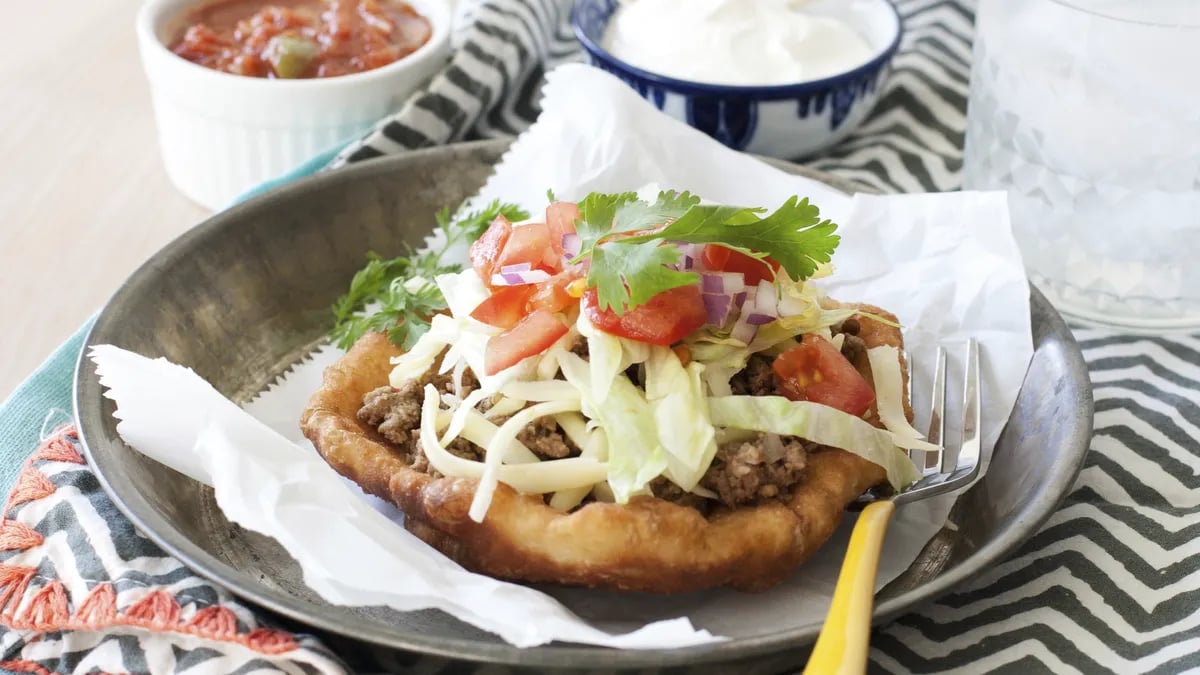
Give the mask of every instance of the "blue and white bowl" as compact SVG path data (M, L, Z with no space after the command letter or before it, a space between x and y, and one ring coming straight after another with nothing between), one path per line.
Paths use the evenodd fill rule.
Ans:
M874 53L872 60L844 73L821 79L776 86L730 86L674 79L643 70L616 58L601 45L610 19L620 4L618 0L576 0L572 20L574 29L588 56L590 63L619 77L664 112L700 130L733 149L782 158L797 159L831 147L853 132L863 121L874 106L890 68L902 34L901 18L890 0L861 0L821 3L829 8L828 15L842 19L860 32Z

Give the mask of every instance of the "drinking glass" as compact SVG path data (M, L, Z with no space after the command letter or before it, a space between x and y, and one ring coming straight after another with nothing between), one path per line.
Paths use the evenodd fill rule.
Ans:
M1013 227L1031 279L1064 314L1103 324L1134 329L1192 329L1200 327L1200 0L979 0L964 160L964 188L1007 190Z

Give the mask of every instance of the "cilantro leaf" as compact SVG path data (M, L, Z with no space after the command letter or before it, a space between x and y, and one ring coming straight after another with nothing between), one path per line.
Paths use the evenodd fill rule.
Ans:
M657 227L681 216L700 201L699 197L687 192L661 191L654 203L639 200L634 192L612 194L592 193L579 203L580 219L577 223L577 232L581 238L581 254L576 261L586 258L586 252L611 235L620 233L637 232Z
M592 193L578 203L580 215L576 225L577 233L580 237L582 242L582 251L586 251L591 248L602 238L611 234L617 212L620 208L637 200L636 193L632 192L614 194Z
M696 206L657 233L629 238L613 242L619 244L635 244L652 239L719 244L737 250L750 251L769 256L778 262L792 279L800 281L814 274L819 263L828 263L841 238L834 233L838 227L828 219L821 221L818 208L805 199L799 200L794 195L773 213L761 219L754 217L758 210L724 206Z
M699 204L700 198L687 192L661 191L654 203L638 200L622 205L617 209L611 232L635 232L662 225L683 215L690 209Z
M587 285L596 287L598 303L601 309L611 309L619 315L632 308L647 302L657 294L673 288L695 284L699 281L699 274L681 271L668 267L679 263L680 253L676 246L653 241L648 241L640 244L616 246L601 246L593 249Z

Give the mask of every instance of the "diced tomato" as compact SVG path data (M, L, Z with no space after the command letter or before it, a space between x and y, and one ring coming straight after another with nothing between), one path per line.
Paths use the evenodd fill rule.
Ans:
M576 203L556 201L550 204L546 210L546 222L549 230L550 244L560 256L564 253L562 245L562 239L565 234L576 232L575 222L579 217L579 209Z
M490 296L472 311L471 316L481 322L507 330L515 326L526 313L526 309L530 299L535 293L537 289L534 285L498 286Z
M763 280L772 281L780 267L778 262L768 257L764 260L759 260L734 250L719 245L709 244L704 246L701 256L705 266L710 270L719 271L735 272L743 274L746 285L756 285Z
M543 309L536 309L522 319L512 328L504 333L491 337L488 342L485 354L485 374L493 375L514 365L527 357L542 353L568 332L568 327L550 311Z
M698 284L675 288L656 295L647 302L619 316L611 309L600 310L596 289L590 289L583 295L582 306L590 321L602 330L611 334L653 344L670 345L680 340L706 323L708 317Z
M503 215L499 215L480 238L470 246L469 255L473 266L486 285L490 287L492 275L499 269L498 261L512 234L513 226Z
M782 353L773 361L773 370L776 376L778 388L783 395L792 400L799 401L805 400L833 407L859 417L866 412L876 396L864 376L827 340L817 335L806 335L798 346Z
M514 227L497 261L497 269L512 265L528 263L533 269L540 269L550 272L557 272L561 267L561 255L551 244L549 228L545 223L533 223Z
M536 284L536 289L529 301L529 307L534 308L542 308L556 313L564 311L578 302L578 298L572 295L567 291L570 284L584 275L585 271L575 268L568 268L557 274L550 279Z

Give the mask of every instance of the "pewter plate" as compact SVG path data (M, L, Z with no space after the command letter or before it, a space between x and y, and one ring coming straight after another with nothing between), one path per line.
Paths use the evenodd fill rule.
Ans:
M165 247L129 278L105 307L87 339L87 345L108 343L189 366L234 401L247 401L319 343L330 328L329 308L371 249L389 257L423 241L437 208L458 203L481 187L507 143L490 141L426 150L301 180L215 216ZM75 405L86 450L101 482L118 506L146 535L200 573L255 604L324 632L343 654L381 654L394 665L417 657L512 665L522 670L639 669L671 668L676 672L770 672L797 664L821 626L754 621L754 597L724 591L655 600L704 619L696 622L733 638L720 644L675 650L625 651L561 644L519 650L437 611L403 613L381 608L348 608L326 604L303 584L298 567L276 542L228 523L215 503L211 490L131 450L116 434L112 402L104 398L90 362L82 359L76 374ZM1073 483L1088 447L1092 422L1092 395L1083 357L1063 321L1038 292L1030 289L1035 354L1019 398L985 478L958 499L945 529L929 543L911 568L879 594L875 619L882 622L942 593L1005 557L1044 523ZM575 589L555 593L580 615L614 625L637 620L646 597ZM776 165L851 192L854 185L789 164Z

